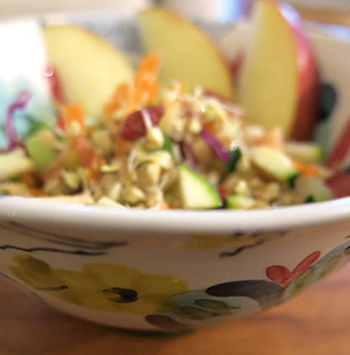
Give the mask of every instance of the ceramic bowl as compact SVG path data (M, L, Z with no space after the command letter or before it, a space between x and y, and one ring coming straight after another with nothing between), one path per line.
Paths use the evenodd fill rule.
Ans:
M116 327L138 330L171 332L192 330L232 320L267 309L291 298L350 260L350 198L270 210L238 211L219 210L209 211L165 211L115 210L110 208L56 204L45 201L15 197L0 196L0 273L59 310L84 319ZM332 133L330 137L334 142L333 134L337 134L349 115L350 68L346 59L350 56L350 41L329 33L330 28L310 28L309 33L316 51L324 90L331 93L331 103L321 125L326 126L323 132ZM111 39L126 50L136 54L138 41L137 32L128 21L107 21L79 19L80 23ZM225 25L225 31L232 30Z

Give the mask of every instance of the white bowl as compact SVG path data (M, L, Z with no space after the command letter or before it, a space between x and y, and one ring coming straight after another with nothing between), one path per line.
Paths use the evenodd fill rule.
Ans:
M163 211L117 210L101 207L62 205L40 200L0 196L0 272L56 308L73 315L95 322L123 328L153 331L173 331L194 329L238 318L276 305L300 292L350 260L350 197L326 202L267 210L243 211L216 210L212 211ZM317 53L323 81L334 86L338 96L328 124L334 127L334 138L350 113L349 94L350 70L345 57L350 57L350 41L321 32L319 28L308 31ZM120 25L110 21L107 26L115 26L119 35L131 35L120 31ZM97 19L94 28L103 33L101 19ZM117 42L127 44L130 38L124 42L118 37ZM89 29L94 21L88 21Z

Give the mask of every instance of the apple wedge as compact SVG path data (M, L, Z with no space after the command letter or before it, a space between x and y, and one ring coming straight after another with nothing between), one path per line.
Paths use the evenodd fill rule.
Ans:
M165 86L176 80L181 80L189 91L198 85L208 91L214 92L228 99L233 99L234 93L233 82L228 65L223 58L217 47L202 31L186 20L177 15L162 8L153 8L139 13L138 17L143 41L146 52L158 51L163 53L164 57L160 73L160 79L161 85Z
M247 114L250 121L270 129L276 126L280 126L287 137L296 140L308 140L312 138L317 118L318 102L318 92L319 82L316 63L311 45L304 34L301 21L294 9L287 5L279 5L273 2L263 0L256 3L253 12L252 25L244 59L240 70L238 88L238 102L247 110Z
M86 114L97 118L101 116L103 107L118 85L131 80L133 73L131 66L127 59L112 46L101 38L86 30L68 25L47 26L43 30L48 56L54 69L60 88L67 103L76 103L82 105Z

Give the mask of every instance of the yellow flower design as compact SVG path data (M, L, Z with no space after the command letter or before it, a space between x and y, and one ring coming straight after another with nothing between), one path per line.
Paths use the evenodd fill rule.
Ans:
M13 274L18 278L38 290L46 292L68 302L94 309L112 312L126 312L136 314L146 314L154 312L168 298L188 290L187 283L167 275L148 275L136 269L116 264L100 264L96 263L84 265L82 271L76 271L51 268L46 262L28 255L22 255L14 258L15 264L10 267Z

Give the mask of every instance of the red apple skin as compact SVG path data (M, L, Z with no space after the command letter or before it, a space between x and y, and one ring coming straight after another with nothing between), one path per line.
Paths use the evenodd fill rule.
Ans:
M335 198L339 198L346 197L350 196L350 174L347 173L343 171L339 171L334 175L326 181L327 186L332 190L334 197Z
M313 136L317 121L318 115L320 80L317 68L317 64L311 44L305 35L301 19L295 10L290 6L286 4L281 4L279 8L283 15L290 25L297 47L298 79L299 84L298 95L298 102L294 121L291 127L289 138L293 140L306 141L311 140ZM244 50L242 49L237 54L234 60L229 63L230 70L233 80L237 81L242 64L244 60Z
M241 66L244 60L244 55L245 57L244 51L243 49L239 51L235 58L235 59L228 63L229 70L231 74L232 80L233 78L234 83L237 82Z
M330 153L327 158L326 163L327 167L335 167L339 166L343 162L347 155L350 149L350 116L345 126L342 130L342 132L336 143L332 149L331 149ZM350 178L349 180L349 185L350 183Z
M297 47L297 54L299 90L298 95L299 99L294 121L290 133L290 139L304 141L311 140L316 126L318 113L319 91L319 78L315 56L310 42L305 35L302 20L293 8L286 4L280 5L280 9L289 24L290 24Z

